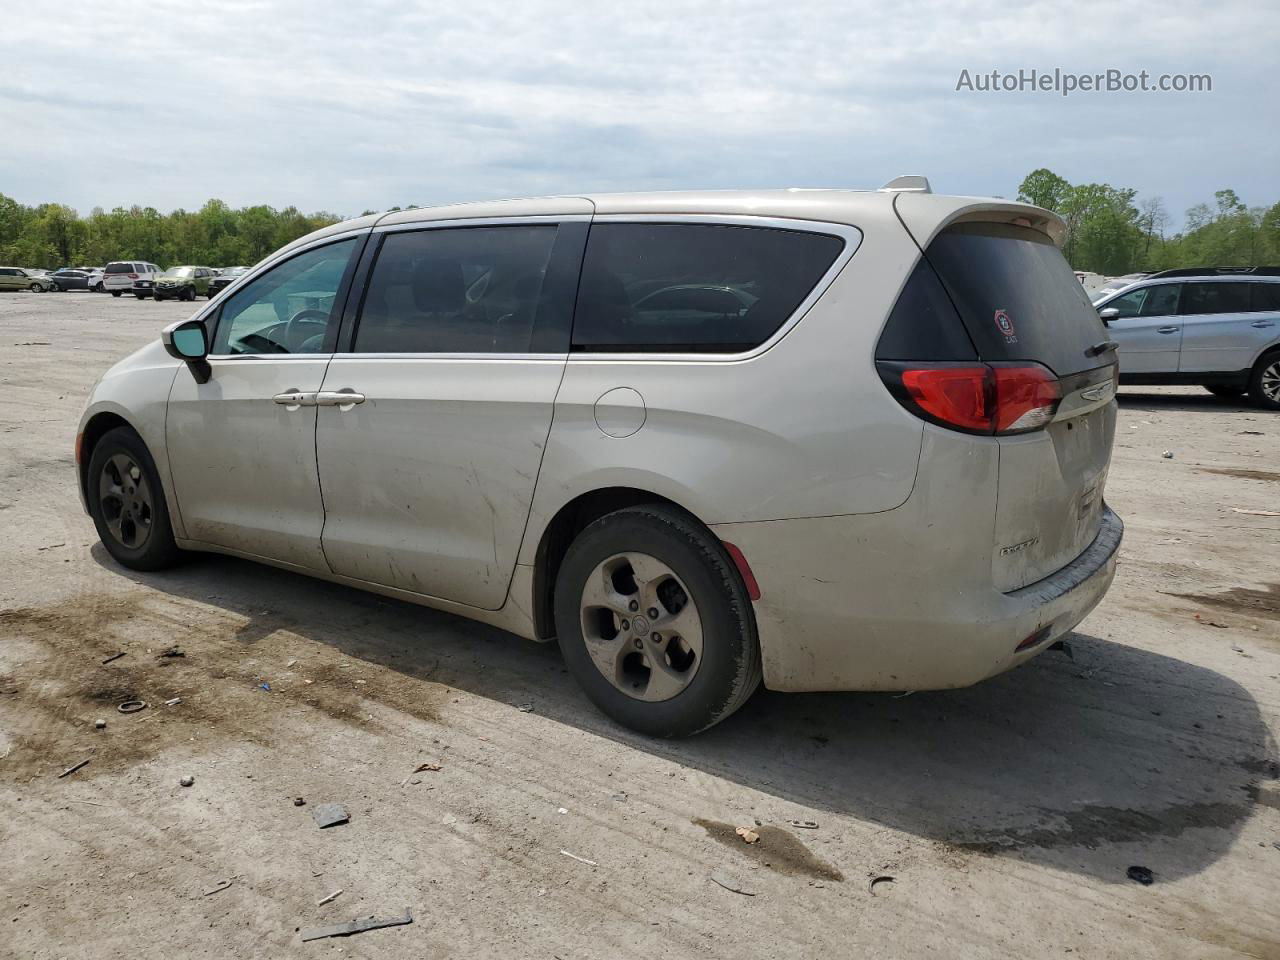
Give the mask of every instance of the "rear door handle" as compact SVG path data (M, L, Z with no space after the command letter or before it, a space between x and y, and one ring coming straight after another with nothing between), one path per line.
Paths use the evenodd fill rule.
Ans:
M353 405L363 403L366 399L365 395L350 389L345 389L337 391L321 391L315 394L315 403L319 406L335 406L347 408Z
M1270 320L1258 320L1251 323L1251 326L1255 328L1267 328L1273 326L1274 322Z
M1163 327L1157 328L1157 332L1161 334L1169 334L1178 332L1181 327L1175 326L1167 326Z
M271 397L274 403L291 408L297 408L303 406L315 406L317 396L316 392L305 392L297 390L289 390Z

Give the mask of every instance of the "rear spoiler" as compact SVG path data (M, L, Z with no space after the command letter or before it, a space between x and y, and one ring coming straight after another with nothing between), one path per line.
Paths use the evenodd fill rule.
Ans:
M944 196L915 191L894 191L893 206L898 218L923 251L942 229L954 224L968 222L989 222L1025 226L1043 233L1060 247L1065 235L1065 223L1058 215L1048 210L1028 204L997 199Z

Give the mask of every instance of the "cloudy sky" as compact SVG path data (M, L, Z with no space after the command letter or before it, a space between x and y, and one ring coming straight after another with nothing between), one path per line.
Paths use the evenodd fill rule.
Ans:
M0 191L28 204L55 199L87 212L95 206L197 207L209 198L352 214L399 205L595 190L787 186L875 187L899 173L925 173L939 192L1013 196L1026 172L1045 165L1073 182L1100 181L1162 196L1175 216L1227 186L1253 205L1280 201L1280 72L1274 68L1280 4L1237 0L1116 3L956 0L671 3L532 0L516 3L409 0L222 0L207 5L150 0L142 5L90 4L82 15L52 3L5 18L0 94ZM1067 70L1211 74L1211 93L957 93L960 72Z

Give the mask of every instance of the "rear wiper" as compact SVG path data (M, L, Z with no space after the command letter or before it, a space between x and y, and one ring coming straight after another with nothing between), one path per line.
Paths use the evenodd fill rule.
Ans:
M1085 352L1086 356L1091 357L1095 357L1112 350L1118 349L1120 344L1113 340L1106 340L1087 348Z

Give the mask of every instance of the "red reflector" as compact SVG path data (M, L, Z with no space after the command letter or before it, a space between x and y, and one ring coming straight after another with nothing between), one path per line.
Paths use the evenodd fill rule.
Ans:
M128 277L135 280L139 278L139 275L135 273L129 273Z
M744 582L750 599L755 602L760 599L761 593L758 583L741 550L735 545L727 541L721 541L735 564Z
M75 440L75 445L74 449L75 455L75 461L77 465L81 465L82 461L83 443L84 436L82 432L77 432Z
M1027 637L1016 646L1015 652L1023 651L1039 644L1048 638L1051 627L1046 626Z

